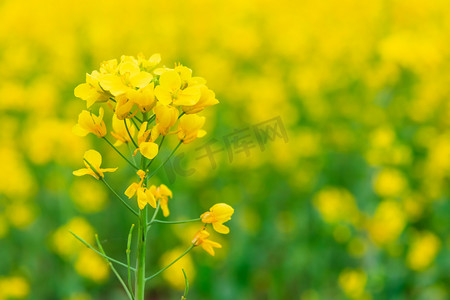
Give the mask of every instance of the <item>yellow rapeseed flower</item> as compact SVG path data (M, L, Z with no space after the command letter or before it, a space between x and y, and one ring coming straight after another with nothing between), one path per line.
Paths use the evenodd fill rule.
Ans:
M197 103L191 106L182 106L182 110L187 114L191 114L200 112L201 111L206 107L214 105L219 103L219 101L215 98L215 94L212 90L208 89L205 85L200 85L201 97Z
M160 205L162 210L165 217L169 216L170 212L168 206L168 197L172 198L173 196L172 192L166 185L162 184L158 187L154 186L153 184L150 188L150 192L154 195L154 198L158 201L160 201Z
M142 170L138 170L137 174L140 178L140 182L138 183L132 183L126 190L124 194L130 199L136 194L137 194L137 199L138 205L141 210L144 209L147 204L149 204L153 207L155 208L156 206L156 201L154 196L151 192L150 190L143 186L143 181L145 177L145 172Z
M211 255L214 256L215 252L213 248L222 248L222 245L216 242L209 240L210 235L205 228L204 228L197 232L192 241L195 247L201 245L203 249Z
M108 168L104 169L100 167L102 162L102 158L100 153L94 150L88 150L84 155L84 162L86 166L86 168L81 169L74 171L73 170L73 175L77 176L90 175L99 180L100 178L104 178L104 172L113 172L117 170L117 168ZM93 167L94 169L91 168Z
M142 123L138 133L138 147L135 151L134 156L139 150L143 156L149 159L153 159L157 155L159 151L159 147L154 141L159 137L159 131L158 126L154 126L152 130L147 130L148 122Z
M210 210L204 213L200 216L203 223L211 223L215 231L224 234L228 234L230 229L226 226L222 224L230 220L232 215L234 212L233 208L227 204L223 203L218 203L211 207Z
M423 232L416 234L407 255L406 259L408 267L413 270L418 271L423 271L431 265L435 259L439 251L441 246L441 242L439 238L433 233L429 231L423 231Z
M178 138L185 144L189 143L193 141L197 138L200 138L206 135L206 131L201 129L205 122L205 117L202 117L195 114L185 115L180 118L178 129Z
M86 74L86 83L83 83L77 86L74 91L74 95L79 98L86 101L87 107L88 108L97 102L105 102L109 100L110 94L106 92L100 87L99 82L99 78L100 74L96 71L93 71L92 74Z
M93 133L98 137L104 137L107 133L105 124L103 120L104 113L104 109L101 107L99 110L99 116L97 116L88 111L84 110L80 113L78 119L78 123L73 128L73 132L77 135L81 136L85 136L89 133Z
M188 84L183 82L183 79L188 80L190 76L189 71L185 73L184 68L181 74L175 70L169 70L161 74L159 80L159 85L155 89L155 94L157 98L162 104L167 105L172 104L177 106L182 105L186 105L191 106L196 104L200 100L201 94L200 87L197 85L192 86L188 86Z
M167 135L169 132L170 127L172 127L176 122L178 118L179 114L179 112L175 107L168 105L157 104L154 109L154 114L155 112L156 117L155 121L162 136L163 135Z

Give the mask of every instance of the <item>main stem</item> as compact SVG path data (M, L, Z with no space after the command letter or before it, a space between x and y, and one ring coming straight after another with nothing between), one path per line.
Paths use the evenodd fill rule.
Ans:
M145 208L139 211L139 223L138 232L137 251L136 274L135 300L144 300L145 294L145 273L146 251L147 225L147 212L148 206L145 206ZM141 169L143 169L147 163L145 157L141 157ZM143 184L146 188L148 179L149 178L145 177Z
M144 300L145 290L145 272L146 250L146 242L147 232L146 228L147 216L147 205L142 211L141 209L139 215L140 223L139 221L138 238L137 256L136 275L136 286L135 293L136 293L135 300Z

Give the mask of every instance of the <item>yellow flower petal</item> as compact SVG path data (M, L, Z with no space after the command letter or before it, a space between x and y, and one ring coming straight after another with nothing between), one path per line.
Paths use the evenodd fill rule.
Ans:
M172 96L170 92L166 89L165 89L160 86L156 86L154 93L159 102L165 105L168 105L172 103Z
M145 157L149 159L153 159L158 153L158 149L159 149L157 144L152 142L144 142L139 145L139 146L141 154Z
M181 105L191 106L194 105L200 100L201 94L200 88L196 86L192 87L187 87L186 89L178 91L177 97L178 98L174 99L173 104L178 106Z
M181 84L181 80L180 76L176 71L170 70L160 75L159 81L161 88L162 88L171 92L174 92L180 88Z

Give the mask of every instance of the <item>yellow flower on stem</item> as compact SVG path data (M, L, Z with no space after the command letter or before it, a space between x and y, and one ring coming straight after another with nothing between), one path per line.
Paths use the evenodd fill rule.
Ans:
M215 98L215 94L212 90L208 89L205 85L200 85L201 96L199 100L195 105L189 106L183 106L182 109L186 114L190 114L197 113L201 111L206 107L214 105L219 103L219 101Z
M152 193L157 201L160 201L160 205L162 210L165 217L169 216L170 212L168 206L168 197L173 198L173 196L172 192L166 185L162 184L158 187L157 187L153 185L150 187L151 194Z
M228 234L230 229L226 226L222 224L230 220L235 210L229 205L224 203L218 203L211 207L210 210L204 213L200 216L203 223L211 223L215 231L224 234Z
M88 108L97 102L105 102L109 100L110 95L103 90L102 89L99 84L99 78L100 74L96 71L93 71L92 74L86 74L86 83L83 83L77 86L74 91L74 95L79 98L86 101L87 107Z
M147 204L149 204L154 208L156 208L156 201L153 195L150 190L143 186L143 181L146 175L144 171L140 169L137 173L137 174L140 178L140 182L138 183L132 183L126 190L124 194L130 199L136 194L137 194L137 199L138 205L141 210L144 209Z
M179 111L174 107L169 105L157 104L154 109L154 112L156 116L156 120L155 121L158 126L159 132L164 136L168 134L169 132L170 127L171 127L175 124L177 120L179 115Z
M167 105L172 104L177 106L182 105L195 105L199 100L201 96L201 92L199 86L188 86L183 82L182 78L178 72L174 70L168 70L160 75L159 81L159 85L155 89L155 94L157 98L162 104Z
M185 144L190 143L196 139L196 138L200 138L206 135L206 131L201 129L205 122L205 118L194 114L189 115L185 115L180 118L180 122L178 128L178 138Z
M84 157L84 161L86 168L81 169L74 171L73 170L73 175L77 176L90 175L97 179L98 180L104 178L104 172L113 172L117 170L117 168L107 168L105 169L101 168L102 158L100 153L94 150L89 150L85 152Z
M119 120L116 115L113 115L112 122L113 131L111 131L111 135L117 140L114 146L118 146L124 143L128 143L132 141L130 135L134 136L135 132L135 128L134 127L129 120L125 119L123 120ZM126 123L130 134L128 134L127 129L125 125L125 121Z
M78 119L78 123L73 128L73 132L77 135L81 136L85 136L89 133L92 133L101 138L105 136L107 132L106 130L106 126L103 120L104 113L104 109L100 106L99 112L99 116L97 116L88 111L84 110L80 113Z
M201 245L203 249L211 255L214 256L215 252L213 248L222 248L222 245L216 242L209 240L210 235L205 228L202 228L201 230L197 232L192 241L193 246L197 246Z
M159 134L158 128L156 125L151 131L147 129L148 121L141 124L140 129L138 133L138 143L139 147L134 151L134 156L139 150L143 156L149 159L153 159L157 155L159 151L159 146L153 141L158 138Z

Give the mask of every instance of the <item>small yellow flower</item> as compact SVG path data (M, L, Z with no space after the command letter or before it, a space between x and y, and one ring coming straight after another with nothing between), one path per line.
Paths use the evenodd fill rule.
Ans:
M147 60L143 54L141 53L137 56L139 64L142 69L146 71L149 71L159 64L161 60L161 57L159 53L154 54Z
M222 224L230 220L235 210L230 206L224 203L218 203L211 207L209 211L204 213L200 216L203 223L212 223L214 230L220 233L224 234L228 234L230 229L226 226Z
M126 122L129 131L132 137L135 133L135 129L132 125L130 121L126 119L124 120L119 120L116 115L113 115L112 122L113 131L111 131L111 135L117 140L115 144L113 145L117 146L122 145L120 144L131 142L131 139L129 134L128 133L124 122Z
M182 105L195 105L199 100L201 96L201 92L199 86L188 86L187 83L183 82L183 79L188 80L190 76L191 72L188 68L184 67L185 69L181 69L180 73L175 70L169 70L161 74L159 80L159 85L155 89L155 94L157 98L162 104L167 105L172 104L177 106ZM183 71L186 69L190 71Z
M139 150L143 156L149 159L153 159L157 155L159 151L159 147L154 141L159 135L159 131L156 125L151 131L147 129L148 122L143 122L138 133L138 142L139 148L135 149L134 156Z
M201 96L199 100L195 105L189 106L183 106L182 109L186 114L192 114L197 113L201 111L206 107L214 105L219 103L219 101L215 98L215 94L212 90L208 89L205 85L200 85Z
M150 188L151 193L154 195L155 199L160 201L161 208L165 217L169 216L170 212L168 208L168 197L172 198L173 196L172 192L166 185L162 184L158 187L152 185Z
M203 249L211 255L214 256L215 252L213 248L222 248L222 245L216 242L209 240L210 235L207 231L207 230L203 228L202 230L198 231L194 238L192 241L195 247L201 245Z
M145 113L151 111L154 107L156 105L156 101L154 93L154 83L151 83L146 86L145 87L138 90L133 89L133 90L128 90L127 95L130 100L137 105L141 112Z
M180 118L180 122L178 128L178 138L185 144L189 143L193 141L197 138L200 138L206 135L206 131L201 129L205 122L205 117L202 117L195 114L185 115Z
M104 178L104 172L113 172L117 170L117 168L108 168L104 169L100 167L102 162L102 158L99 152L98 152L94 150L89 150L85 152L84 157L84 162L86 166L86 168L81 169L74 171L73 170L73 175L77 176L90 175L99 180L100 178ZM92 165L94 169L91 168Z
M73 128L73 132L77 135L81 136L85 136L89 133L92 133L101 138L105 136L107 132L106 130L106 126L103 120L104 113L104 109L100 106L99 112L99 116L97 116L88 111L84 110L80 113L78 119L78 123Z
M126 118L130 118L134 116L137 111L134 113L130 113L135 103L129 98L128 93L124 93L115 97L116 101L116 104L114 112L118 119L122 120Z
M170 127L172 127L176 122L178 118L179 114L179 112L175 107L168 105L157 104L154 109L154 112L156 116L156 123L161 134L163 135L167 135L169 131Z
M155 198L151 192L150 190L143 186L143 181L146 175L144 171L140 169L137 173L137 174L140 178L140 182L138 183L133 183L126 189L125 194L130 200L136 193L137 195L137 199L138 205L141 210L144 209L147 204L149 204L154 208L156 208L156 203Z
M87 107L88 108L97 102L105 102L109 100L110 94L102 90L99 84L99 78L100 74L96 71L93 71L92 74L86 74L86 83L83 83L77 86L74 91L74 95L79 98L86 101Z

